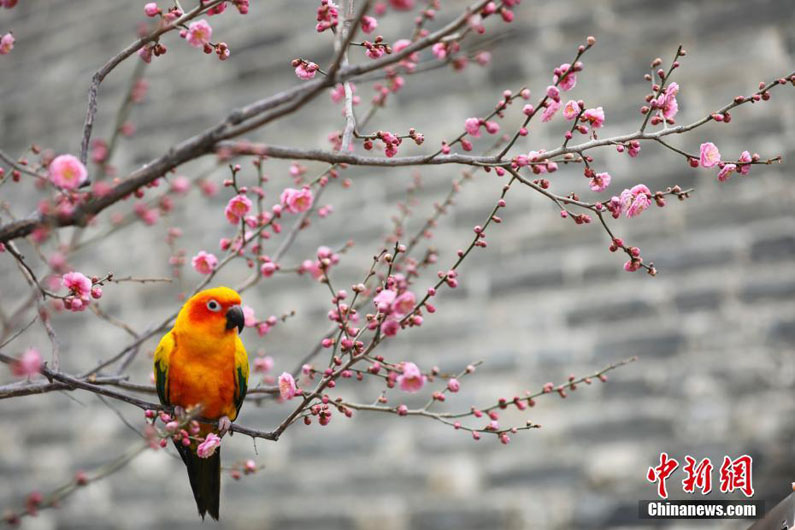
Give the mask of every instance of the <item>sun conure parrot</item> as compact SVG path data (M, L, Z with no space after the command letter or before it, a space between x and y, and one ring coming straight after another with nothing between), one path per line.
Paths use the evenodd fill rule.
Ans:
M205 437L208 433L216 432L223 436L236 418L246 394L249 366L247 354L238 334L245 327L240 295L228 287L218 287L199 292L185 303L178 314L173 328L161 339L154 356L154 369L157 393L162 404L174 407L178 412L196 405L201 406L200 417L209 420L217 420L217 427L202 422L199 437ZM208 458L200 458L197 454L198 443L194 441L188 446L174 442L186 466L197 507L203 519L207 511L213 519L219 519L220 487L220 447Z

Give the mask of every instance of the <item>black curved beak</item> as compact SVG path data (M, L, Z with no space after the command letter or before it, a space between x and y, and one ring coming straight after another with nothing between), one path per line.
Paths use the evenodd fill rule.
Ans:
M242 332L245 322L244 314L242 308L238 305L230 307L226 314L226 329L230 330L237 327L239 332Z

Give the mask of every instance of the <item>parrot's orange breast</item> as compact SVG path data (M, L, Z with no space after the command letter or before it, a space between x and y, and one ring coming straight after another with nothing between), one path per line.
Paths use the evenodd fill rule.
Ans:
M201 416L210 419L217 419L226 415L232 420L236 418L235 394L236 390L235 375L235 340L217 340L198 343L184 336L176 335L175 346L170 356L168 380L169 388L169 400L172 404L186 408L196 405L202 405Z

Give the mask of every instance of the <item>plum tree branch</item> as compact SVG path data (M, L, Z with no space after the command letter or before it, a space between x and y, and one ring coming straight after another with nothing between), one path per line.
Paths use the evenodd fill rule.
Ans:
M336 75L312 80L231 112L222 122L177 144L167 152L129 175L107 193L80 205L70 215L60 216L33 214L29 217L0 226L0 243L28 235L39 226L63 227L68 226L83 226L91 218L143 186L147 185L179 165L213 151L218 142L239 136L295 111L317 95L322 89L347 80L353 80L360 75L395 64L412 53L426 48L455 32L466 23L471 13L479 11L488 1L480 0L471 6L460 16L442 28L416 41L405 49L365 64L340 67ZM89 92L89 108L84 129L81 159L85 161L96 109L96 90L104 77L120 63L143 46L163 33L161 29L135 42L109 61L95 76L97 81ZM216 2L203 6L208 8Z
M87 161L88 150L95 117L98 107L98 92L100 85L109 74L121 63L149 43L157 40L164 34L177 28L224 1L225 0L214 0L210 2L199 2L196 7L179 17L171 23L165 23L153 31L141 37L127 46L120 52L111 58L98 70L93 74L88 94L88 106L84 123L80 154L80 160L84 165Z

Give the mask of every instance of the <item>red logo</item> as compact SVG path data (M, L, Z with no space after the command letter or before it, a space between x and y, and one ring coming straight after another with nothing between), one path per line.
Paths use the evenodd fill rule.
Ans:
M708 457L697 463L696 459L689 455L685 457L686 463L683 469L687 475L683 482L683 490L688 493L694 493L696 489L700 489L703 496L707 494L712 490L712 475L713 465Z
M738 489L747 497L752 497L754 493L752 482L752 456L743 455L733 460L726 455L720 468L720 492L725 493L731 493ZM712 491L712 474L714 467L710 459L706 458L699 461L694 457L687 455L682 469L686 477L682 480L683 492L694 494L698 489L704 496ZM660 498L667 499L669 494L665 482L679 466L679 462L664 452L660 452L659 465L648 468L646 477L649 482L657 484L657 493Z
M747 497L751 497L754 492L752 484L752 458L747 455L743 455L732 461L729 456L725 456L723 463L720 469L720 490L724 493L730 493L738 489Z
M662 498L667 498L666 480L679 465L678 461L675 459L669 459L668 454L663 451L660 455L660 463L658 466L649 468L647 474L647 480L653 483L658 482L658 495Z

